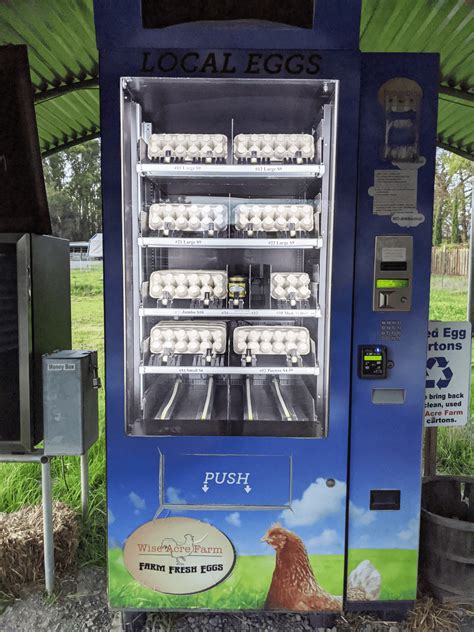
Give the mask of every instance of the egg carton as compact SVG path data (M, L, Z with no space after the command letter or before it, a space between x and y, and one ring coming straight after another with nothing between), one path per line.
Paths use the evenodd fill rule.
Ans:
M235 224L236 228L250 233L254 231L277 232L289 231L291 233L295 233L299 231L311 232L314 228L314 207L310 204L251 204L243 203L237 205L234 209Z
M254 162L265 161L275 162L294 161L301 163L313 160L315 155L315 145L313 136L309 134L238 134L234 139L233 147L234 159Z
M307 273L285 272L271 273L271 297L276 300L289 301L295 304L298 301L307 300L311 296L310 283L310 278Z
M151 274L149 282L149 295L151 298L158 299L165 301L176 299L206 300L219 299L225 299L227 295L227 274L225 270L220 271L214 270L186 270L178 269L176 270L170 270L156 271Z
M150 337L150 353L155 354L180 354L185 355L198 354L205 355L210 351L212 355L219 355L225 353L227 341L226 323L222 321L161 321L151 328Z
M252 355L295 355L302 356L310 353L310 337L309 330L304 327L272 326L243 326L241 327L236 327L233 334L233 349L236 354L243 355L249 353Z
M177 134L151 134L148 140L148 158L151 160L160 160L166 162L180 161L189 162L200 161L209 162L226 160L228 153L228 140L226 136L222 134Z
M210 231L216 230L219 231L226 229L228 225L228 210L226 206L222 204L162 203L153 203L149 209L149 228L152 230L177 230L185 232Z

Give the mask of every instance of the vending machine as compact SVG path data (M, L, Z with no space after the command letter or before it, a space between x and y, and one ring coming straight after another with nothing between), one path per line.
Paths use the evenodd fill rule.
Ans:
M96 0L95 9L100 60L104 221L109 599L112 607L124 610L191 609L227 610L258 609L336 613L342 610L406 610L416 597L421 445L425 375L438 66L437 56L412 54L361 54L358 50L360 7L358 1L327 0L280 3L228 2L224 13L213 2Z

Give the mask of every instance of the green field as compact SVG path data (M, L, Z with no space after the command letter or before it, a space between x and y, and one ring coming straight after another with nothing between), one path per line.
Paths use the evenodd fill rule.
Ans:
M182 608L193 607L215 609L258 609L263 607L270 583L275 563L275 556L238 556L236 565L231 575L223 583L198 595L184 596L175 596L158 593L141 585L131 577L123 563L122 553L120 549L111 549L109 560L109 596L112 606L119 608L131 607L142 608ZM382 578L381 599L414 599L416 591L417 552L408 550L379 550L357 549L351 551L349 572L362 561L369 559L380 573ZM343 555L310 555L310 561L318 581L325 590L335 595L340 595L343 578Z
M100 372L104 376L103 335L102 270L89 271L74 270L71 275L72 287L73 347L98 349ZM90 516L82 531L79 563L84 564L104 564L106 555L105 541L106 517L105 494L104 397L104 389L100 390L100 439L90 452ZM0 464L0 511L13 511L26 504L39 503L41 498L40 468L33 464ZM470 441L472 424L467 429L443 428L439 430L438 453L438 471L450 474L468 474L474 472L474 455ZM466 316L466 282L458 279L434 278L432 283L431 304L431 319L464 320ZM74 457L53 460L52 469L54 481L53 493L55 498L62 500L79 509L80 505L79 460ZM320 573L324 573L324 564L321 560ZM256 572L253 580L258 581ZM407 585L411 586L413 577Z

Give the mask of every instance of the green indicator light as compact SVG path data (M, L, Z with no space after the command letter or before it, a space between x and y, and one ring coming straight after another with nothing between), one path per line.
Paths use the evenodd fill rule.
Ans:
M380 361L382 360L382 356L380 355L364 355L364 361Z
M409 279L376 279L376 288L405 288L409 287Z

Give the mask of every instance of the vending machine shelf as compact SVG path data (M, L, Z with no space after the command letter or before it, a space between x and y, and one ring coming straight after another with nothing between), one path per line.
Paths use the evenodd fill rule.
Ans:
M172 366L166 365L156 365L152 366L146 365L140 365L139 370L140 374L144 375L151 374L184 374L207 375L310 375L315 376L319 375L319 368L317 365L313 366L296 366L294 367L284 366L188 366L176 365Z
M149 308L141 307L138 314L142 317L149 317L162 316L174 318L177 317L214 317L239 318L320 318L322 314L320 308L312 309L241 309L237 308L233 309L219 309L205 308L201 309L157 308Z
M318 420L312 421L279 421L275 420L267 421L219 420L211 420L205 421L193 420L159 421L155 419L141 419L132 423L129 431L131 435L140 436L238 436L273 437L288 437L303 438L312 437L317 438L323 436L320 432L321 425Z
M319 249L323 246L323 242L322 238L280 238L276 237L268 238L209 238L187 237L138 237L138 245L143 248L149 247L154 248L182 247L191 248L227 248L272 249Z
M182 163L178 162L174 163L144 163L137 163L136 169L139 175L151 178L227 178L275 178L290 179L294 178L305 179L321 178L324 173L324 165L318 164L232 164Z

